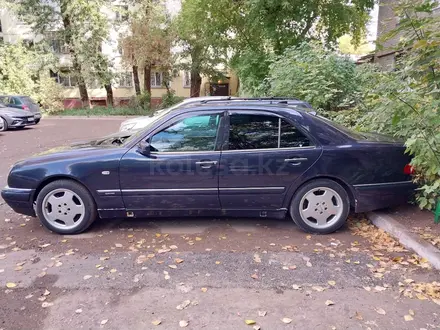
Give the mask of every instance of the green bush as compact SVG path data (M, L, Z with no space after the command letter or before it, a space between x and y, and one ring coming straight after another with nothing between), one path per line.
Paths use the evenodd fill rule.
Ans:
M91 108L83 108L65 109L50 113L50 115L65 116L118 116L116 115L123 116L128 116L135 115L139 116L141 115L145 115L145 110L140 108L122 107L96 107Z
M366 76L369 72L362 69L358 70L355 64L350 58L341 56L335 53L325 49L317 43L304 43L296 47L289 48L270 65L268 77L262 85L268 86L266 94L274 96L289 97L293 97L307 101L312 104L315 108L327 111L350 107L356 104L362 90L362 86L366 81Z
M130 99L129 104L129 108L136 109L136 112L138 112L144 115L149 115L153 113L154 111L151 106L151 97L149 93L147 92L143 92L139 95L134 96Z
M181 102L185 99L184 97L176 96L174 90L170 90L170 91L162 95L162 100L160 105L159 108L162 109L168 108L176 104Z

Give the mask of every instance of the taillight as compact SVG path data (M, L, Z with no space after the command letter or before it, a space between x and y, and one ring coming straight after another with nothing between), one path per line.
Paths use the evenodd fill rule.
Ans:
M404 174L409 175L413 174L414 172L414 167L409 164L407 164L406 166L405 164L404 170Z
M28 110L29 111L30 110L28 106L26 105L22 105L22 109L24 110Z

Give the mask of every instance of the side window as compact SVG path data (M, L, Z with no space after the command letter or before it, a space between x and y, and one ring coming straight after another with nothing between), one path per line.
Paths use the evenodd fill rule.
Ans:
M151 150L159 152L204 151L214 151L215 149L217 133L220 120L220 114L214 114L210 115L203 115L191 117L183 119L154 135L150 140Z
M273 116L261 115L234 114L230 116L229 149L230 150L261 149L274 148L278 148L278 118Z
M244 150L282 148L294 148L310 146L311 144L310 140L294 126L285 120L278 117L267 115L234 114L230 116L229 150Z
M312 145L309 138L302 133L294 126L286 121L287 120L281 119L281 129L280 148L287 148L306 147Z

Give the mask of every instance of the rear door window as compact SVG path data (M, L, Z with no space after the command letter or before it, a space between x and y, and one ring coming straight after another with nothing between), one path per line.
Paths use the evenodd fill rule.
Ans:
M312 145L310 139L286 120L276 116L267 115L245 114L232 114L230 117L230 125L228 150L242 150L265 149L288 148L294 148L307 147Z

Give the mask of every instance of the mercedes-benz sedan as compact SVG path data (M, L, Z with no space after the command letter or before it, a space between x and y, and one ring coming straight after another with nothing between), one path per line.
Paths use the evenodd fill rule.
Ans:
M300 228L311 233L331 233L344 225L350 210L364 212L405 202L412 193L410 157L406 153L402 142L386 136L354 133L316 115L285 104L272 105L236 101L230 102L209 102L203 105L189 106L163 112L143 130L124 140L108 140L56 149L15 164L9 174L8 185L2 192L2 197L16 212L38 217L47 228L61 234L79 233L87 229L96 218L187 216L228 216L278 218L291 217Z

